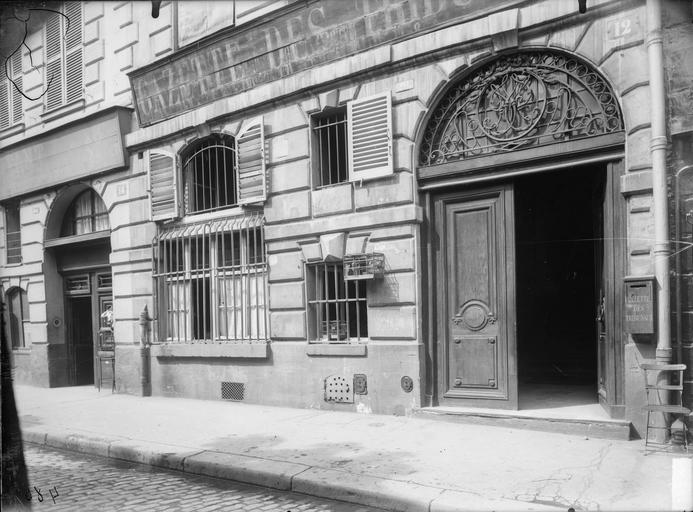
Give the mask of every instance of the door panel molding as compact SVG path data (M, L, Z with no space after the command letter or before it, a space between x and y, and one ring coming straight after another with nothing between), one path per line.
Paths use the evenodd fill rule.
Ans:
M485 406L517 409L517 384L514 303L514 213L511 183L495 186L444 194L432 197L434 207L432 222L438 242L435 258L435 281L440 284L436 298L437 338L437 397L440 405Z

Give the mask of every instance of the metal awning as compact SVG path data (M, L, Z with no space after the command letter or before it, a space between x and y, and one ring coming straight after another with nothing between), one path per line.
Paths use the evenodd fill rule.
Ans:
M179 224L175 224L161 228L155 238L155 242L179 238L185 238L220 233L230 232L261 227L264 223L264 214L260 212L252 212L244 215L191 223Z

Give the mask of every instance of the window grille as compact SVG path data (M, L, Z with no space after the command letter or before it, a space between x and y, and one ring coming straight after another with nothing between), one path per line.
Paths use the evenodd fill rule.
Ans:
M25 330L26 326L29 322L29 312L27 296L26 292L19 288L14 288L9 291L7 296L8 300L8 309L9 331L13 349L25 347Z
M109 274L101 274L97 275L97 286L99 289L104 288L111 288L112 286L112 274L108 273Z
M7 263L12 264L21 263L21 235L20 214L18 205L9 205L5 207L6 225L6 236L7 258Z
M344 281L343 262L326 262L307 266L308 274L308 294L310 339L319 341L333 343L344 343L352 341L362 341L368 337L367 304L366 283L362 281Z
M256 213L239 218L176 226L162 230L154 241L154 273L158 319L158 341L183 342L226 341L263 341L267 339L266 301L267 273L264 245L263 216Z
M91 288L90 285L89 275L84 275L82 276L71 277L65 279L65 291L70 294L75 293L89 293Z
M94 190L88 189L77 196L70 205L63 221L61 236L68 236L85 234L109 229L108 213L105 205L101 199Z
M236 188L236 159L234 141L231 137L219 135L213 135L202 140L191 149L184 158L185 200L186 214L213 211L237 205L239 200Z
M346 109L339 109L313 118L313 136L316 153L315 161L318 168L316 172L319 186L326 186L348 181L348 150Z

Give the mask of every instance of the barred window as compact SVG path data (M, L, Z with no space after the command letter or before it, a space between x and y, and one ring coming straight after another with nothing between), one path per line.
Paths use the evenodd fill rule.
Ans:
M347 122L346 108L332 109L327 112L313 117L313 143L315 158L314 162L316 167L315 174L318 186L326 186L348 181L348 155Z
M183 168L185 188L185 209L187 214L213 211L237 205L238 199L236 177L236 160L234 139L230 136L214 134L198 142L186 152L183 158Z
M203 224L184 225L163 230L155 241L155 273L158 314L158 341L189 342L218 341L256 341L267 340L266 305L267 272L261 214L254 214L238 219L229 219Z
M309 315L309 335L311 340L333 343L343 343L351 341L360 341L368 337L366 282L360 280L344 281L343 262L326 262L307 266L307 276Z
M27 296L26 292L20 288L16 287L9 290L7 296L8 312L7 317L7 321L9 333L13 349L25 347L26 343L25 338L25 327L29 322L29 312Z
M77 196L70 205L64 218L61 230L61 236L69 236L78 235L107 230L110 228L107 209L102 199L98 196L94 190L88 189Z
M21 254L21 230L19 205L15 204L5 205L5 218L7 261L8 264L21 263L22 259Z

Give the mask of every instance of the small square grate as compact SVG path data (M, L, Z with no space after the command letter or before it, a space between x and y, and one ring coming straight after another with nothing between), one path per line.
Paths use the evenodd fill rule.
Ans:
M221 382L221 398L224 400L242 401L244 399L245 387L245 383L235 382Z

